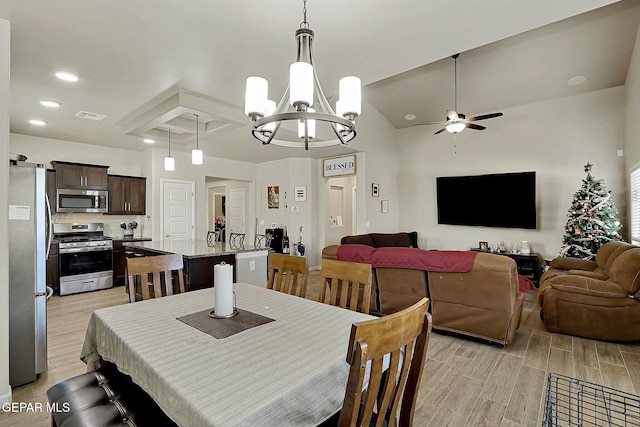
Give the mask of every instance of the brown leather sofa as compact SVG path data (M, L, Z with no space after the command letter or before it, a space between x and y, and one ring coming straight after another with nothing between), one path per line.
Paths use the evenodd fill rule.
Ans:
M430 311L432 315L434 329L455 332L496 342L506 345L511 342L519 325L523 306L524 294L520 292L516 265L513 260L505 256L483 253L476 253L472 268L465 272L448 272L389 266L385 267L374 266L374 276L375 286L372 290L372 307L370 311L379 315L385 315L404 309L425 296L430 298ZM323 259L338 259L338 244L323 248ZM408 250L427 252L419 249Z
M640 266L640 247L621 242L609 242L601 247L596 256L595 262L565 257L554 258L549 269L541 278L538 296L541 318L545 327L549 331L609 341L633 341L640 340Z

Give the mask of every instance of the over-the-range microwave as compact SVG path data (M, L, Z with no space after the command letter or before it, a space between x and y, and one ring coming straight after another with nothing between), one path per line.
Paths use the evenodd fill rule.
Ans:
M57 212L74 212L97 213L106 213L108 210L108 191L69 189L57 189L57 193L56 208Z

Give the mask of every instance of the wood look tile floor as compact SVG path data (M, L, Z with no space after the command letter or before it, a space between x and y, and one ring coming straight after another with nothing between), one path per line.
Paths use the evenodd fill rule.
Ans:
M535 292L530 292L526 297L522 321L513 343L505 348L495 345L437 333L432 334L414 421L415 427L476 426L503 427L542 426L545 392L548 373L555 372L640 395L640 343L619 344L602 342L546 332L539 318ZM14 402L46 403L46 390L59 381L86 372L85 365L78 359L91 312L100 308L128 303L128 297L123 286L112 289L62 297L53 297L48 304L48 342L49 369L33 383L13 389ZM49 415L45 412L4 413L0 411L0 427L18 426L45 427L50 425ZM316 300L319 294L320 272L310 272L307 298Z

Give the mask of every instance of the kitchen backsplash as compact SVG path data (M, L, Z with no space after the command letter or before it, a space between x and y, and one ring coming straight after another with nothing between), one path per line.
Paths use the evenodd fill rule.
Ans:
M133 221L137 222L137 228L133 231L134 237L138 238L143 237L151 237L152 233L152 222L151 217L139 215L135 216L131 215L107 215L84 213L59 213L52 216L53 223L104 223L104 235L117 239L124 237L125 232L130 234L131 230L122 229L120 225L122 223L129 224Z

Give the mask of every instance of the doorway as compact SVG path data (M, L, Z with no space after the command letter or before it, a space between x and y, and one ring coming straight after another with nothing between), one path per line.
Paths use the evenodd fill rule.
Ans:
M343 236L355 234L356 188L356 176L347 176L345 177L336 177L327 179L327 202L324 216L325 232L325 246L333 244L339 244Z

